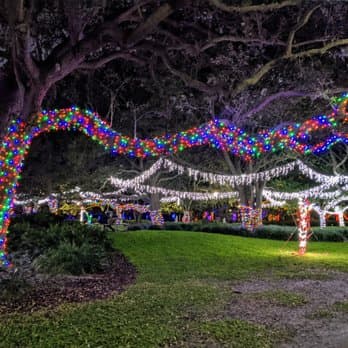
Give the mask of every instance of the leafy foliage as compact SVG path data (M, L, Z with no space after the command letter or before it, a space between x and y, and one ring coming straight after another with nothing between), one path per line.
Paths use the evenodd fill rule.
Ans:
M59 243L57 247L49 250L44 254L35 259L34 266L41 272L52 274L67 274L78 275L88 273L95 273L100 272L103 268L103 263L105 262L107 255L105 251L101 246L95 245L85 242L79 246L65 241Z
M44 216L36 215L28 217L27 222L23 218L13 221L10 228L8 243L8 249L10 253L20 254L27 253L40 271L52 273L68 273L72 274L93 273L101 270L109 252L114 250L111 241L104 230L74 222L70 222L58 223L59 219L54 216L47 215L45 220Z

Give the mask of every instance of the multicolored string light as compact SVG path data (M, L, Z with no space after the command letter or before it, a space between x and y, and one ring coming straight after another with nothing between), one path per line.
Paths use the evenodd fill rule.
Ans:
M160 210L150 211L150 216L151 222L153 225L160 226L164 225L164 219L162 214Z
M105 147L105 149L115 154L126 155L132 157L152 157L174 153L193 147L208 145L221 150L227 151L246 160L256 159L264 153L281 151L288 149L301 154L307 154L312 153L319 154L326 151L333 145L339 142L348 143L348 134L339 131L343 123L347 123L348 117L347 109L348 93L335 100L336 106L330 115L315 116L301 124L289 125L284 127L261 131L252 136L242 129L225 121L215 119L201 126L172 135L166 135L149 139L130 138L114 131L95 113L75 107L57 110L43 111L37 115L33 126L18 119L12 122L0 148L0 265L8 265L6 254L6 235L10 220L10 213L13 206L13 201L25 157L34 138L43 133L61 130L78 130ZM312 138L319 131L321 135L321 142L316 142ZM337 119L338 114L343 115L343 118Z
M254 208L249 206L241 205L240 208L241 217L241 221L242 227L246 229L248 231L253 232L258 226L262 225L262 209L260 208Z

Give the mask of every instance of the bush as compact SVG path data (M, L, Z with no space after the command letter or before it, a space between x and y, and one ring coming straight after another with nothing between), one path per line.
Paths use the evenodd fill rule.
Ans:
M31 225L31 226L48 227L53 224L58 224L63 222L65 217L54 214L46 212L40 212L40 213L28 215L23 215L12 218L11 219L11 225L15 225L19 223L27 223Z
M35 218L28 216L29 220L21 219L16 219L11 222L8 239L8 250L18 261L23 254L27 254L32 261L33 259L37 270L52 273L62 273L77 274L98 272L102 269L105 263L107 255L114 250L112 243L106 231L97 227L85 225L75 222L60 221L47 214L46 215L51 223L47 224L42 221L43 217L39 217L35 214Z
M51 249L57 248L61 242L65 242L79 246L85 243L101 246L104 250L110 251L113 249L111 240L107 237L107 232L98 228L86 225L82 225L77 222L65 222L62 224L49 225L47 228L43 227L34 226L27 222L23 223L11 224L8 241L8 249L10 253L23 251L28 253L32 257L34 258L48 250Z
M8 240L8 249L10 253L17 252L26 252L33 258L34 258L46 250L53 247L57 246L59 243L59 235L56 230L50 227L46 228L41 227L33 226L27 222L25 223L19 223L11 226L9 231Z
M94 245L98 245L107 251L113 250L112 242L108 236L107 231L103 229L96 227L81 224L77 222L72 223L65 223L61 225L54 225L49 228L55 228L57 234L61 234L61 240L75 245L80 246L86 243Z
M67 242L61 242L58 247L50 250L43 255L38 257L34 262L34 266L41 272L53 274L65 274L78 275L88 273L95 273L100 272L103 268L103 264L106 263L107 258L107 254L103 248L99 246L92 245L88 243L84 243L78 246Z
M129 231L143 230L150 229L155 230L162 229L170 231L192 231L212 233L227 234L260 238L264 238L278 240L289 240L287 239L297 240L297 230L295 226L291 225L285 225L279 224L275 225L269 224L265 224L257 228L254 232L250 232L243 228L242 228L240 224L218 223L210 223L194 222L190 223L174 222L166 222L163 226L159 226L148 224L133 224L128 226ZM313 227L312 230L314 233L311 239L313 241L324 241L341 242L348 238L348 227L343 228L339 227L328 227L324 229L320 229L319 227Z

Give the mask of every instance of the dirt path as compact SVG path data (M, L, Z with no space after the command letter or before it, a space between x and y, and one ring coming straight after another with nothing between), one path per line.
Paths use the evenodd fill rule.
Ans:
M289 341L280 345L281 348L290 348L294 347L309 348L344 348L348 347L348 273L328 272L328 278L323 280L303 279L264 279L249 281L237 284L233 288L236 294L225 310L224 317L241 319L260 324L273 328L285 330L289 333ZM347 303L345 310L340 310L338 303Z

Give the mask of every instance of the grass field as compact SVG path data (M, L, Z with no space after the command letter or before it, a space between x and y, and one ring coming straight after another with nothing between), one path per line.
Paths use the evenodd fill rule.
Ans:
M233 295L232 290L233 282L243 279L258 277L299 277L308 278L319 275L312 269L322 269L322 275L328 269L348 270L348 243L310 243L308 253L303 257L293 256L297 249L297 243L192 232L158 231L141 231L137 232L112 234L116 246L136 265L138 272L137 282L120 295L110 299L87 304L66 304L53 311L42 311L27 315L17 314L2 317L0 323L0 347L147 347L170 346L189 347L202 346L255 347L270 347L285 334L281 332L273 332L266 328L241 321L219 319L219 312Z

